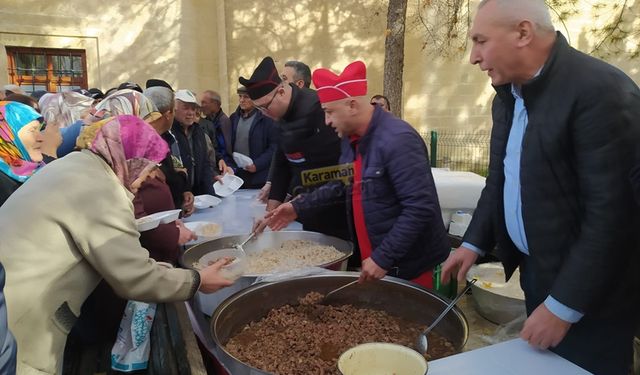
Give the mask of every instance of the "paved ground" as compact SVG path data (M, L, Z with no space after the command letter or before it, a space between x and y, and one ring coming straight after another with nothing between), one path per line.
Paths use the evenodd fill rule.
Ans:
M473 298L471 294L467 294L459 301L457 305L463 312L468 320L470 332L469 338L465 346L464 351L468 351L480 348L486 346L518 337L519 329L513 329L509 332L502 326L493 323L485 319L477 313L474 304Z

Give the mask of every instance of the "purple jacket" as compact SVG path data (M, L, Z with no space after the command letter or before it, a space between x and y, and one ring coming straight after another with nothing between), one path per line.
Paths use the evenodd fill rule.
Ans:
M412 279L447 259L450 248L443 223L437 194L428 159L428 153L423 138L407 123L376 106L369 129L359 141L358 152L362 155L363 205L366 226L372 246L372 259L390 275L406 279ZM332 182L311 193L292 202L297 212L338 199L346 199L347 215L352 218L352 188L339 182ZM342 139L340 163L352 163L355 159L354 147L348 139ZM356 239L355 230L351 228L352 237Z

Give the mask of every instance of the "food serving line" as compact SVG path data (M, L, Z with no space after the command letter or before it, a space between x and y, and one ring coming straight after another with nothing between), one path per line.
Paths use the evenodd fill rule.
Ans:
M589 373L549 351L536 350L520 339L514 339L429 362L429 374L522 374L587 374ZM185 303L193 330L203 347L217 359L218 370L223 370L230 374L261 374L261 372L252 372L234 362L226 352L216 345L212 335L210 316L223 301L227 304L233 305L234 301L227 298L239 291L251 287L255 279L243 277L237 280L233 287L227 288L208 296L199 294ZM265 205L255 201L259 190L239 190L232 195L225 198L215 207L198 210L184 222L213 222L221 225L221 237L233 236L246 237L251 231L254 220L264 215ZM465 341L469 335L472 339L480 333L473 323L462 336ZM291 231L302 230L301 225L295 221L285 229ZM250 295L238 296L235 298L245 298L245 303L259 294L254 293ZM455 315L460 315L459 311L453 310L449 319L451 324ZM214 325L225 324L223 311L222 317ZM335 274L336 279L354 276ZM436 306L434 310L441 309L446 301L437 302L442 306ZM336 284L330 283L329 287L341 285L342 280ZM366 295L367 290L363 289L358 292ZM394 301L395 296L389 296L389 302ZM401 291L411 290L405 286ZM412 290L413 294L420 291Z

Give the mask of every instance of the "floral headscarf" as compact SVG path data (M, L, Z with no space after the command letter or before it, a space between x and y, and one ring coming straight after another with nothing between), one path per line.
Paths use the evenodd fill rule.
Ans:
M125 187L131 191L131 185L136 179L155 166L165 158L169 150L167 144L150 125L134 115L121 115L109 118L84 127L78 141L78 147L87 149L103 157L105 161L109 164L118 178Z
M38 162L33 162L30 157L26 149L18 136L18 132L25 126L35 120L40 120L42 116L31 107L17 102L0 101L0 170L11 178L19 182L24 182L40 167L45 164Z
M93 103L93 99L76 92L70 91L52 94L48 93L42 96L39 101L40 111L44 119L47 124L57 124L62 128L66 127L80 120L85 113L90 110Z
M97 105L93 114L94 121L98 121L109 117L128 114L136 116L148 122L152 122L161 116L153 102L141 93L137 91L129 89L123 89L115 92L104 99Z

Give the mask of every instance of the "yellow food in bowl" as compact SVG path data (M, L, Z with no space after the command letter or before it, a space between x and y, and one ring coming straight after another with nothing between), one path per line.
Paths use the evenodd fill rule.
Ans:
M210 224L205 224L199 227L196 234L208 237L214 236L218 235L220 231L220 227L218 224L214 223L208 223Z

